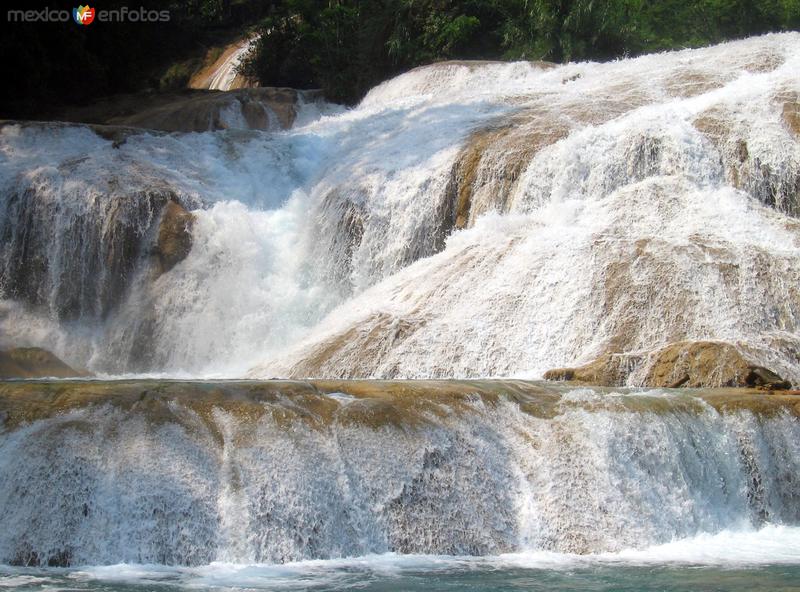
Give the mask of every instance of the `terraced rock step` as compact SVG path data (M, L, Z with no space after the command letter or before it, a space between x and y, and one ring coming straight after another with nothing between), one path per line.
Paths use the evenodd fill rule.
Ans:
M743 389L696 389L636 391L519 381L61 381L0 382L0 563L43 566L114 565L122 562L201 566L214 561L250 564L361 556L374 553L492 555L529 549L582 554L641 547L747 525L800 524L796 479L800 466L800 395Z

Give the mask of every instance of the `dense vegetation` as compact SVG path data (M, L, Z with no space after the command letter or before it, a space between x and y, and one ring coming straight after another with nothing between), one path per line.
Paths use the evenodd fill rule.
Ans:
M260 27L261 40L242 71L265 85L323 88L330 99L347 102L357 101L370 87L396 73L421 64L444 59L543 59L557 62L590 59L601 60L673 48L698 46L733 38L800 27L800 0L283 0L276 3Z
M7 6L2 16L3 30L0 36L0 71L3 83L0 87L0 117L47 117L61 105L78 104L101 96L144 89L169 90L185 85L192 67L202 60L209 48L228 42L268 14L273 3L267 0L105 0L96 4L90 0L32 0ZM5 11L14 9L39 11L43 8L72 11L73 7L86 3L98 10L113 10L124 6L131 10L170 10L170 22L95 22L88 26L79 26L71 19L67 22L9 22Z
M110 10L122 6L171 11L171 20L165 23L97 22L85 28L74 23L6 22L0 40L1 66L0 117L47 117L61 105L82 103L100 96L146 89L163 90L184 87L191 73L209 52L255 27L261 34L260 41L242 71L263 85L323 88L330 99L354 103L374 84L414 66L442 59L543 59L555 61L610 58L684 46L695 46L753 34L800 28L800 0L138 0L106 0L94 8ZM14 8L28 10L46 7L71 10L79 2L32 0Z

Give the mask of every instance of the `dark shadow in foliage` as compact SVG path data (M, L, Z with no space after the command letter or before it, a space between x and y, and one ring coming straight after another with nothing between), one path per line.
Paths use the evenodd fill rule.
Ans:
M210 45L232 41L242 35L246 28L265 16L273 2L260 0L198 0L169 2L150 0L105 0L100 4L88 3L97 10L111 11L122 7L170 12L169 22L102 22L96 17L92 24L80 27L72 19L72 10L79 2L33 0L17 6L10 5L5 9L38 10L45 8L68 11L71 19L66 22L10 22L4 13L1 20L3 29L0 35L0 74L4 83L0 86L0 118L47 118L65 105L75 105L101 96L159 88L163 74L170 66L188 58L204 55Z

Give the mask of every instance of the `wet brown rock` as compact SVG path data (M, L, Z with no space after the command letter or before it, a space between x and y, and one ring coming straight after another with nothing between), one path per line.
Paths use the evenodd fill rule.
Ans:
M728 343L702 342L678 342L667 346L650 355L644 364L649 368L643 380L644 386L667 387L675 388L683 387L754 386L747 381L752 364L744 358L738 349Z
M570 128L555 114L541 113L527 110L501 125L493 125L477 130L470 135L456 160L452 173L451 190L454 195L453 227L460 229L471 225L480 214L495 209L503 212L508 208L511 195L521 175L539 151L567 136Z
M454 221L455 228L461 229L466 227L469 221L472 204L472 196L480 162L484 152L492 142L496 141L503 133L507 133L508 128L500 128L500 130L488 129L480 130L473 133L458 158L453 173L456 187Z
M756 365L746 358L738 348L728 343L708 341L683 341L673 343L647 354L606 354L583 366L550 370L543 375L546 380L569 381L602 386L636 386L666 388L699 388L740 387L759 388L767 390L781 390L791 388L791 384L770 370Z
M785 124L792 133L800 140L800 95L797 93L786 93L779 98L783 101L782 112L782 117Z
M787 412L794 415L800 414L797 396L781 391L766 396L762 391L746 388L705 389L691 392L692 397L678 400L659 397L601 397L584 400L564 400L565 387L537 382L510 380L462 380L252 381L190 382L149 380L121 381L0 381L0 414L3 429L13 429L21 425L78 409L109 405L128 413L142 416L155 425L175 423L191 430L209 430L222 446L223 441L217 411L223 411L236 418L242 431L242 443L258 434L243 428L254 427L267 415L281 429L303 424L313 429L325 429L333 424L365 426L374 429L389 427L412 429L466 415L490 413L503 402L517 404L522 412L543 419L551 419L570 408L638 413L668 413L679 410L689 413L703 413L703 400L722 412L746 409L765 416ZM611 390L600 387L596 391L603 395ZM80 419L69 426L80 427Z
M728 117L726 117L726 112L720 109L712 108L702 113L694 120L693 124L695 128L706 136L716 145L731 133L731 128Z
M771 49L768 49L758 52L749 57L748 61L744 65L745 70L752 73L761 73L772 72L782 65L785 61L784 56Z
M647 98L638 96L627 89L616 89L608 94L594 97L592 101L576 100L555 106L544 100L531 102L529 97L522 96L510 99L510 103L520 105L520 110L473 131L466 140L452 169L449 191L452 201L452 227L459 229L472 225L478 216L490 210L506 211L510 208L514 191L524 171L541 151L567 137L573 129L588 125L601 125L647 102Z
M264 130L276 127L284 129L291 127L297 114L297 103L301 96L308 100L313 100L319 96L313 91L302 91L286 88L263 87L259 88L244 88L230 91L190 90L168 93L142 93L110 97L82 107L72 108L57 115L58 119L65 121L118 126L173 132L196 132L225 129L232 125L226 116L231 110L239 112L248 128ZM111 129L102 133L120 135L119 129Z
M38 378L49 377L64 378L88 376L90 374L83 370L76 370L65 363L49 351L35 347L28 348L14 348L0 352L0 379L21 378Z
M543 376L544 380L578 382L584 384L611 386L619 386L624 384L628 374L624 370L626 363L621 355L606 354L585 365L573 368L560 368L547 371Z
M333 286L343 286L349 289L353 270L353 259L361 244L365 233L366 213L363 203L366 199L366 191L358 187L337 188L328 192L320 204L320 214L314 217L316 226L315 231L318 238L314 245L316 257L330 261L321 271L325 279Z
M8 216L0 219L0 250L4 255L0 273L6 296L36 307L47 306L60 320L84 317L104 318L124 297L135 276L143 255L158 249L160 222L164 219L163 262L168 267L180 260L191 245L182 225L185 219L178 214L184 209L176 204L183 200L168 188L157 185L136 191L119 190L112 175L108 180L103 199L87 200L90 210L81 211L74 201L49 199L49 193L35 186L10 195L7 201ZM161 216L169 203L175 215ZM62 219L72 215L74 223L66 226ZM73 257L75 248L81 248L82 257ZM59 264L59 274L51 272L55 264Z
M23 544L16 552L14 556L10 561L10 565L18 567L59 567L63 568L71 566L72 557L72 553L70 549L66 548L51 552L45 556L41 556L30 548L28 544Z
M777 374L766 368L754 366L750 368L745 380L746 386L761 388L767 390L789 390L792 386L790 382L783 379Z
M381 312L371 315L366 319L363 326L350 328L334 336L322 343L312 346L302 360L288 370L287 375L294 377L325 377L345 379L353 376L352 364L347 362L360 358L377 360L385 359L389 350L408 338L424 325L424 320L412 318L401 318ZM386 369L386 374L390 377L394 376L393 369Z
M720 160L729 183L751 195L766 205L793 216L800 216L800 172L791 167L784 171L778 170L766 159L755 150L749 141L749 130L743 125L735 112L723 107L713 107L698 115L693 122L694 127L712 143L720 154ZM800 137L800 110L796 93L782 93L777 98L782 110L783 122L796 137Z
M679 70L674 76L669 79L665 85L666 90L670 95L686 98L697 96L722 87L726 80L711 75L707 72L693 69Z
M112 124L168 131L191 132L225 129L231 125L224 115L227 110L238 109L250 129L270 129L271 125L269 114L273 114L279 126L284 129L291 127L296 115L296 106L300 92L285 88L255 88L230 91L193 91L149 108L142 109L130 115L113 117L107 122Z
M159 264L160 272L164 273L170 270L187 256L192 246L192 229L194 221L194 216L179 204L173 201L169 201L164 208L159 228L156 249Z

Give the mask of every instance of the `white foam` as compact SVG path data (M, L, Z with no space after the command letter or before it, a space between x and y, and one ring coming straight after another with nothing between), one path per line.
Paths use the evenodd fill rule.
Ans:
M639 550L630 549L614 553L587 555L562 554L550 552L526 552L487 557L383 554L341 559L300 561L281 565L215 563L195 568L178 568L150 565L120 565L80 568L69 577L87 579L113 583L163 583L167 581L189 587L274 588L301 589L310 585L335 587L376 577L383 578L400 578L409 573L455 573L468 571L521 569L565 571L593 567L673 566L718 567L733 569L759 566L800 565L800 528L769 525L759 530L725 531L714 535L704 534L693 538Z
M540 376L547 369L587 361L621 340L625 351L647 351L669 339L718 339L740 344L759 362L800 381L800 371L791 353L799 344L800 303L788 286L800 283L798 230L791 217L759 203L800 175L800 145L782 124L778 94L797 91L798 33L785 33L716 46L601 64L573 64L552 69L530 64L434 65L409 72L374 88L358 107L344 111L311 104L301 106L296 129L275 133L230 131L192 134L137 134L115 144L82 127L4 126L0 138L0 187L3 203L33 187L43 214L50 274L42 309L0 315L0 333L22 343L45 346L76 364L107 374L130 374L143 310L156 310L155 331L144 332L154 355L142 372L232 378L258 364L254 376L291 376L317 348L335 352L328 366L312 366L321 374L378 377ZM54 322L61 284L98 281L97 262L65 275L63 262L75 260L71 235L110 194L132 193L144 188L170 189L197 210L194 246L187 259L152 284L142 268L120 304L107 318L90 309L75 323ZM441 234L452 190L452 167L470 132L491 122L502 124L522 109L542 114L545 125L564 125L568 135L530 156L499 213L490 208L471 229L451 233L444 247ZM696 116L712 107L746 142L754 178L737 188L725 166L741 156L735 147L716 148L693 124ZM501 154L490 154L479 180L487 187L506 175ZM344 333L379 340L370 356L360 340L338 347ZM695 78L710 84L691 96L682 96ZM595 110L605 115L592 124Z
M746 546L749 537L783 541L789 554L782 556L769 546L765 556L790 561L796 554L797 528L754 530L762 518L789 525L798 520L793 477L800 468L800 424L788 414L765 418L742 412L723 415L685 395L662 400L662 394L593 397L585 391L564 397L550 420L530 415L503 397L490 407L477 400L453 413L445 403L414 427L388 423L377 428L352 422L334 413L330 422L318 422L288 396L264 403L266 414L241 414L218 409L203 417L175 400L154 412L170 421L151 422L149 405L122 410L108 404L80 409L0 433L0 509L5 517L0 537L0 561L10 561L24 551L46 559L57 549L69 549L72 564L159 563L186 565L214 562L246 565L381 554L391 550L407 553L496 555L513 550L538 560L546 550L613 558L625 549L645 549L674 540L684 541L653 553L680 559L707 547L710 562L728 545L730 560L748 559L760 546ZM646 412L641 398L658 396L660 412ZM334 400L370 412L370 401ZM722 533L715 538L691 540L702 533ZM623 557L646 560L647 552Z

